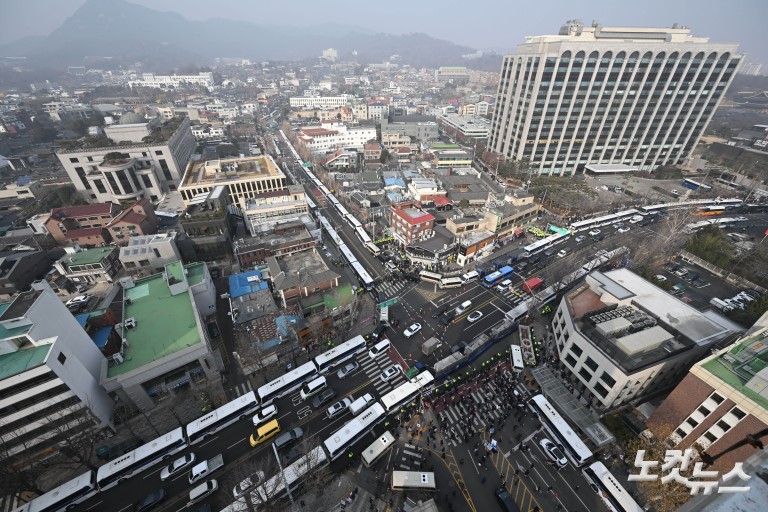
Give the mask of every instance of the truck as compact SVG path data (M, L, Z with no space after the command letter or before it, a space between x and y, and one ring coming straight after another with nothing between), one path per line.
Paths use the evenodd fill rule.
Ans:
M542 279L534 277L529 279L525 281L522 287L523 291L527 293L532 294L539 288L542 286L544 281Z
M422 350L423 354L427 356L431 355L434 351L442 345L442 341L435 337L431 337L422 344Z
M224 466L223 454L219 454L214 457L198 464L191 468L188 479L190 484L193 484L209 476L209 475Z

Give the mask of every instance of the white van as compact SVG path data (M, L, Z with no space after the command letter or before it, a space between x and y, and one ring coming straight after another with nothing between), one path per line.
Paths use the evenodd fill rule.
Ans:
M389 322L388 306L380 308L379 313L379 322L388 324Z
M496 286L496 290L502 292L506 290L512 283L512 280L507 279L502 282L498 285Z
M459 316L461 314L471 307L472 303L470 300L466 300L468 301L463 302L460 306L456 308L456 312Z
M327 382L326 378L321 376L311 381L304 383L301 388L300 395L303 400L305 400L321 391L327 387Z
M371 394L367 393L353 401L348 408L351 414L355 416L365 409L374 399Z
M217 480L214 479L206 482L192 489L189 494L189 499L188 506L199 502L208 497L218 489L218 485Z
M375 345L369 350L369 358L374 359L379 355L389 349L390 345L390 340L386 339L379 342Z
M464 283L466 283L475 279L479 278L479 273L476 271L469 271L471 272L466 273L461 276Z

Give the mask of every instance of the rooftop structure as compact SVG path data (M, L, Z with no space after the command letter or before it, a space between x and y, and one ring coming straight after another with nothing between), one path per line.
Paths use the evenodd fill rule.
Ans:
M491 125L490 121L482 117L465 115L451 114L447 114L438 117L438 124L440 124L444 132L457 140L472 143L486 140L490 133Z
M191 204L197 201L204 201L216 186L224 186L230 198L231 203L244 208L246 199L268 192L272 192L285 189L286 185L286 177L269 155L252 157L217 160L195 161L190 162L185 172L179 189L186 204Z
M734 335L734 325L724 318L704 314L630 271L623 268L604 273L596 271L589 274L583 284L564 296L553 323L560 356L566 367L593 394L601 409L610 409L640 398L676 383L693 363L703 356L710 348Z
M288 303L310 295L339 285L340 275L329 269L323 259L316 252L306 251L305 252L284 256L279 258L271 257L267 259L274 290L281 295L284 308Z

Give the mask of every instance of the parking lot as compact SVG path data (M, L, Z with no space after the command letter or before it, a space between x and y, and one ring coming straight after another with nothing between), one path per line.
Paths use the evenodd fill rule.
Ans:
M655 268L656 275L665 278L656 280L672 287L670 293L697 308L702 309L709 307L712 298L726 299L737 295L741 289L727 283L720 278L706 270L684 262L679 257L666 265Z

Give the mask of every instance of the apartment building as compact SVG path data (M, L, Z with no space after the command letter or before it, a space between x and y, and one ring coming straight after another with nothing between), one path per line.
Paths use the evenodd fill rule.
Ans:
M362 127L350 128L342 124L324 124L319 127L315 126L303 127L297 131L298 138L314 153L323 153L336 150L337 149L348 148L362 151L366 143L376 139L376 127Z
M99 282L112 282L120 270L119 251L116 246L109 245L107 246L81 250L79 247L65 247L66 254L53 264L59 273L74 282L80 284L89 284Z
M94 426L115 428L111 420L114 402L99 383L104 358L96 346L67 308L45 282L37 282L30 290L18 294L12 301L0 304L0 400L4 406L0 410L0 434L3 440L3 451L6 461L19 464L57 450L61 441L82 434Z
M556 34L527 37L525 43L518 45L515 54L504 56L488 149L514 160L528 159L534 172L561 175L573 174L589 164L626 164L648 172L660 166L683 163L691 154L733 79L743 58L736 44L710 42L708 38L692 36L689 28L646 28L585 26L578 20L570 20Z
M339 96L327 96L323 97L319 96L309 97L298 97L298 96L289 98L289 104L291 108L318 109L327 109L340 107L355 103L355 97L351 95L343 95Z
M432 237L435 218L433 215L418 208L413 204L407 204L390 206L390 227L394 238L402 245L407 246L417 240L422 240Z
M129 81L128 83L131 88L138 87L144 87L164 89L178 89L178 88L191 85L210 88L215 85L214 77L212 72L201 72L195 75L156 75L153 73L143 73L140 79Z
M277 224L299 220L303 217L308 215L309 211L304 189L302 185L290 185L285 189L262 194L247 199L243 212L247 228L252 236L260 236L273 231Z
M164 268L168 264L182 259L176 243L179 234L173 230L165 233L141 236L131 238L127 246L120 248L119 259L122 266L127 272L136 275L145 275L151 273L156 273Z
M551 324L560 359L565 368L580 385L598 410L608 411L633 402L638 402L657 392L675 386L686 374L691 366L706 355L713 347L735 333L733 324L717 314L701 312L625 268L605 272L593 271L585 277L585 281L563 297Z

